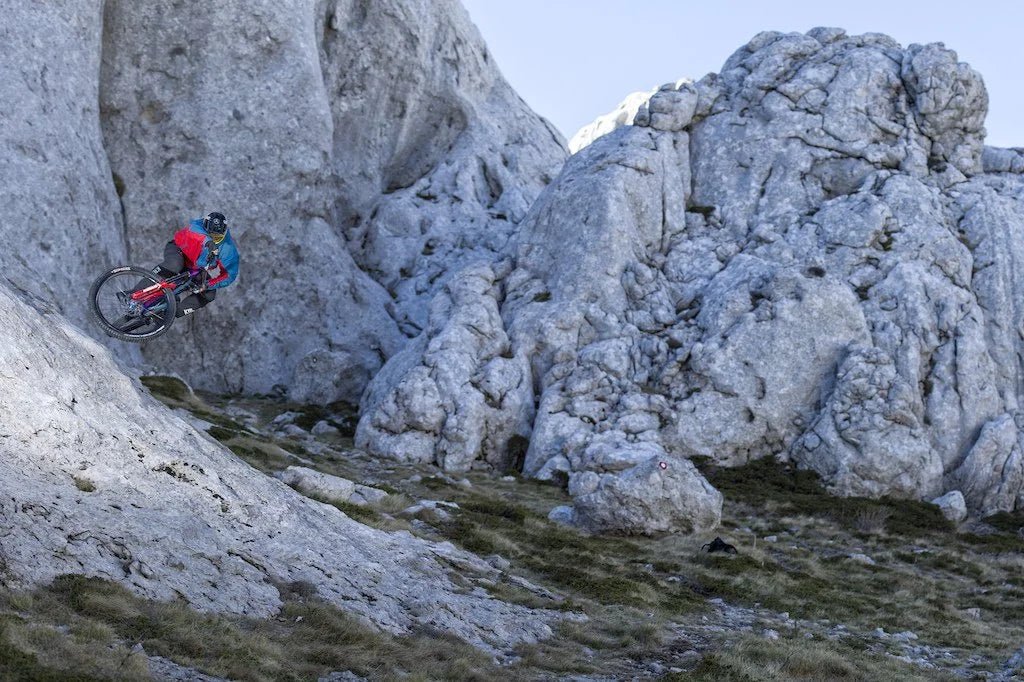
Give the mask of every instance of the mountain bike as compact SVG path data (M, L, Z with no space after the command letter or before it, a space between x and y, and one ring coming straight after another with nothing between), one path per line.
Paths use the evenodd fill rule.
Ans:
M93 284L89 293L89 307L93 317L107 335L129 342L141 342L155 338L165 333L174 322L178 304L178 296L182 294L198 293L204 290L208 276L206 269L190 269L168 278L162 278L153 271L133 266L123 266L114 268L101 276Z

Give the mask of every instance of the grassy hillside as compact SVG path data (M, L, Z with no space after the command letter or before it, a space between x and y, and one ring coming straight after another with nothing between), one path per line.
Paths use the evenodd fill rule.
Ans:
M157 398L200 419L207 431L264 474L298 463L382 489L390 494L371 506L322 498L364 524L450 542L483 556L502 571L499 579L463 578L467 590L484 588L498 598L571 614L552 639L494 660L440 632L417 632L402 638L380 633L317 599L313 585L280 585L286 603L277 619L264 621L200 614L181 603L146 602L107 582L68 576L36 591L0 590L0 677L7 679L144 679L165 660L207 674L241 680L313 680L332 671L348 670L371 679L553 679L564 677L721 680L802 679L959 679L1006 673L1005 663L1024 640L1024 518L1003 515L955 529L931 505L899 500L838 499L825 494L815 476L769 460L730 470L700 463L710 481L726 495L723 524L718 534L737 548L737 554L708 554L699 550L712 537L593 537L548 522L547 511L569 501L563 490L506 472L473 472L455 479L432 468L377 461L351 448L352 414L340 405L316 409L264 399L236 400L194 393L175 379L152 377L144 381ZM322 420L338 430L319 437L304 434ZM448 504L416 504L425 499Z

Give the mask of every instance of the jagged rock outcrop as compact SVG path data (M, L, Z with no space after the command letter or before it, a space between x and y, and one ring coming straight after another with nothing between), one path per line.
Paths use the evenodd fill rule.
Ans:
M446 470L465 471L483 452L487 461L502 471L524 454L533 414L533 394L527 362L510 353L511 344L503 328L499 311L497 279L508 272L509 263L504 261L493 266L482 264L468 268L454 276L431 302L427 328L394 363L389 363L368 389L362 408L367 417L361 424L356 439L357 446L403 461L430 462L436 460Z
M1022 393L1019 272L1024 259L1024 179L1017 172L1018 151L983 148L987 96L980 76L941 45L902 47L883 35L849 36L839 29L816 29L806 34L762 33L728 59L720 74L671 84L621 108L569 162L522 222L514 270L494 287L514 360L529 365L537 407L524 471L543 478L567 475L577 523L633 532L684 529L696 512L674 503L663 486L638 486L654 516L602 522L630 503L607 495L597 508L586 500L596 476L621 476L623 486L656 463L706 455L728 465L775 454L817 471L835 493L932 498L946 490L961 489L973 511L985 513L1024 506L1017 411ZM373 383L370 395L392 394L425 365L426 338L402 351ZM441 439L406 412L391 409L386 416L393 439L415 432L437 447ZM360 434L380 421L381 407L365 402ZM458 319L432 325L450 336ZM442 409L432 423L445 424L451 412ZM713 518L713 498L699 512ZM462 354L473 359L476 340Z
M399 325L409 335L417 335L426 325L426 303L448 276L470 262L499 260L535 198L557 173L566 157L562 137L551 125L532 112L502 78L482 38L457 0L387 0L380 2L321 2L320 9L327 14L321 61L335 125L336 174L339 179L338 215L357 263L394 296Z
M303 401L357 400L371 375L424 325L425 298L443 284L452 270L475 259L492 260L502 252L534 197L555 173L565 154L560 140L505 84L464 10L453 0L309 0L288 3L146 4L118 0L106 5L101 96L104 138L121 194L133 261L155 261L173 228L191 216L216 208L227 213L243 257L239 284L225 291L215 311L181 327L204 336L203 344L184 344L176 332L147 346L146 357L208 389L266 393L279 386Z
M421 625L434 626L490 650L502 649L548 636L552 614L505 603L450 581L452 565L467 575L497 575L489 564L450 545L425 542L405 532L387 533L356 523L333 507L306 499L277 480L257 472L144 393L116 367L108 350L81 334L54 313L44 314L18 296L0 279L0 583L13 588L39 584L69 572L116 580L143 596L162 599L183 598L200 609L261 616L271 616L282 602L277 587L300 581L312 584L322 598L357 613L386 630L404 632Z

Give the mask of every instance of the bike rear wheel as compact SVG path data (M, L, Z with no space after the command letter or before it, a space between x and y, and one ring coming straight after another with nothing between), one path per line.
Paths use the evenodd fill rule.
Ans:
M138 267L122 266L111 270L98 278L92 285L89 295L89 306L93 317L108 335L125 341L140 342L158 337L167 331L175 319L177 301L172 292L164 289L155 289L145 297L132 297L134 293L142 291L164 281L153 272Z

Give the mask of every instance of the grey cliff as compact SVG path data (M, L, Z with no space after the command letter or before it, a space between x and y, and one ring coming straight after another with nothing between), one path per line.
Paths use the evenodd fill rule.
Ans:
M534 197L554 175L564 155L562 143L504 82L464 9L453 0L230 2L196 8L179 4L148 5L118 0L105 8L101 99L104 138L129 229L129 253L136 262L155 261L174 228L203 211L217 209L227 214L242 252L243 268L238 284L224 291L215 315L206 315L146 347L146 357L209 389L265 393L279 386L299 401L357 401L370 376L427 323L422 313L428 296L443 285L452 270L476 259L492 260L503 251ZM210 341L201 348L181 342L200 327Z
M101 135L98 96L102 21L100 0L57 0L45 3L5 3L0 35L4 48L0 55L0 141L3 147L0 156L0 236L6 246L0 252L0 266L7 277L20 288L41 294L78 325L86 322L84 290L97 274L97 264L125 260L122 216Z

